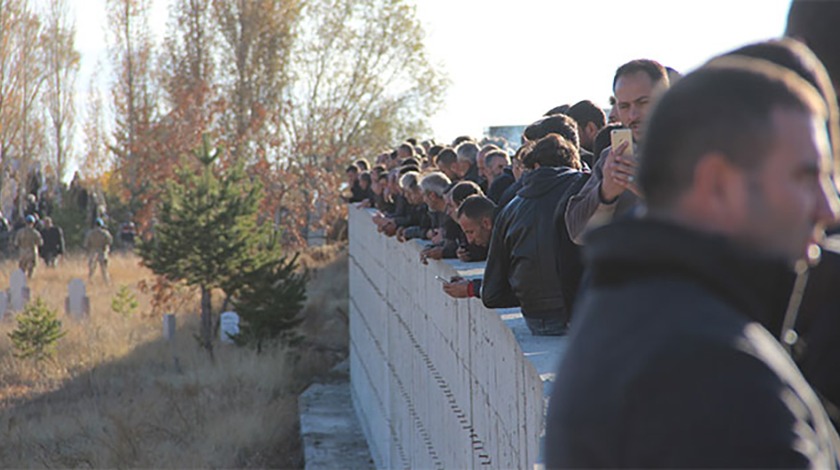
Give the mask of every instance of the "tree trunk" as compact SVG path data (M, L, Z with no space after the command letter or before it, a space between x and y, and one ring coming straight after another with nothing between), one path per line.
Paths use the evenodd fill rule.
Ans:
M202 285L200 288L201 292L201 338L202 346L208 353L211 359L214 359L212 339L213 339L212 317L211 306L211 290L206 286Z

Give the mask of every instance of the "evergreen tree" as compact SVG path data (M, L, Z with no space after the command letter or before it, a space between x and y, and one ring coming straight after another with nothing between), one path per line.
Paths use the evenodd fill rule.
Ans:
M140 245L139 252L144 264L154 272L172 281L183 281L189 285L199 287L201 294L201 345L212 355L213 320L211 314L211 293L214 288L222 288L239 284L236 279L261 265L266 255L260 252L259 242L263 231L257 226L256 219L260 197L260 186L250 182L240 164L225 170L217 164L220 150L211 148L209 140L205 135L202 147L194 154L200 165L198 171L191 170L194 165L182 165L175 180L168 182L158 210L158 222L153 240Z
M306 298L306 283L309 275L297 271L297 254L290 259L285 256L279 256L276 247L276 240L272 239L266 249L268 253L276 252L277 256L269 256L253 270L244 274L239 280L239 285L231 289L234 298L232 303L241 320L240 333L232 338L239 345L246 345L256 348L257 352L261 352L264 344L269 341L279 339L292 343L300 338L293 330L302 320L299 313Z
M32 358L37 362L53 356L58 340L66 334L62 329L62 323L57 317L55 310L51 309L41 298L37 298L35 302L27 305L22 313L16 317L17 324L16 329L8 334L15 348L14 356L21 359Z

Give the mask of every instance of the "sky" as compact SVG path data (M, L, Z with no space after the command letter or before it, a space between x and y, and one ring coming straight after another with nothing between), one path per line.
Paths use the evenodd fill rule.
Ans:
M790 0L518 0L406 0L416 6L416 14L426 33L426 43L430 59L451 80L443 108L429 119L434 135L438 141L449 141L461 134L481 135L488 126L529 124L554 106L589 99L605 108L608 104L614 70L623 63L638 58L653 59L684 73L700 65L712 56L748 43L780 36L783 31ZM78 81L80 101L93 73L104 87L109 76L105 46L105 17L104 0L70 0L76 9L77 45L82 54L82 68ZM163 36L167 17L167 0L153 0L152 29Z

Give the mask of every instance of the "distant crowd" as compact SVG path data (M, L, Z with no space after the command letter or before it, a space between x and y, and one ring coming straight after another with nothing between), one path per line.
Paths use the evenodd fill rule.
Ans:
M590 100L554 107L526 128L516 148L463 136L447 144L409 139L369 162L362 158L347 167L346 201L376 209L372 221L384 236L427 241L419 260L452 259L487 262L480 279L452 278L442 288L452 298L479 298L487 308L519 307L533 335L568 335L569 339L552 393L545 446L548 467L800 467L839 468L840 444L834 425L840 423L840 293L840 251L824 231L837 225L840 215L836 173L840 157L840 116L835 88L840 82L840 3L793 1L787 38L750 44L711 59L685 77L651 59L631 60L615 69L609 115Z
M16 194L14 204L10 205L12 216L11 223L0 211L0 254L3 258L18 257L18 267L30 278L33 276L40 260L46 267L55 268L67 253L64 230L53 221L51 214L54 209L51 199L47 197L39 198L35 193L25 193L23 203L18 203ZM105 282L110 282L107 267L109 254L115 239L108 230L105 221L107 214L102 204L90 204L95 210L91 214L92 220L85 234L82 246L88 254L89 266L89 278L93 278L98 267ZM133 222L127 221L120 226L118 240L120 247L126 250L133 250L137 231ZM83 208L87 207L90 197L86 191L75 185L75 178L68 195L78 199L77 203Z

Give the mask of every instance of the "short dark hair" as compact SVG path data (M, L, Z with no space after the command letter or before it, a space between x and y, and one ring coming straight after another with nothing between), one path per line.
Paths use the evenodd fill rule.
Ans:
M461 144L462 143L468 141L474 142L476 140L472 138L472 137L464 135L460 136L459 136L454 139L451 146L454 148Z
M648 75L654 84L664 81L665 86L669 84L667 71L659 62L648 59L636 59L621 65L615 72L613 83L613 89L614 91L618 80L621 76L634 74L639 72L643 72Z
M595 124L598 129L603 128L606 124L606 115L602 109L589 100L583 100L570 107L567 113L567 115L576 121L579 130L591 122Z
M505 159L505 161L509 161L509 155L505 152L497 148L490 151L485 154L485 161L488 166L492 159L499 158Z
M378 175L382 173L386 173L387 172L387 168L382 164L378 164L374 166L373 166L371 170L371 173Z
M356 165L360 171L369 171L370 167L369 163L366 159L362 158L358 159L353 163Z
M416 138L412 137L408 137L405 142L409 144L414 147L415 146L417 146L418 142Z
M466 217L472 220L480 220L483 218L493 219L496 207L495 203L487 197L479 195L472 195L463 200L463 201L458 208L458 217Z
M556 106L552 108L543 115L545 116L549 116L559 114L567 114L570 108L570 104L561 104L563 105Z
M468 197L475 195L483 196L484 194L479 185L472 181L467 180L461 181L451 187L450 194L455 204L458 205Z
M563 114L557 114L545 117L527 126L523 134L527 140L536 141L541 139L549 134L558 134L562 136L569 142L579 149L579 137L577 124L570 116Z
M413 156L415 154L415 150L414 145L411 144L407 142L401 144L398 148L398 150L406 151L409 155Z
M359 168L356 164L351 164L346 168L345 173L356 172L354 173L359 173L360 169Z
M410 157L403 159L400 163L400 165L414 165L418 167L420 166L422 162L418 158L414 157Z
M407 164L409 165L405 165L398 167L398 175L402 175L408 172L419 172L419 166L415 164Z
M456 162L457 158L457 155L453 149L449 147L445 147L436 155L435 159L435 163L437 166L444 165L450 165Z
M363 171L359 176L360 181L364 181L370 185L372 181L371 174L367 171Z
M533 169L537 163L542 167L568 167L581 170L581 166L578 149L561 135L552 133L544 137L536 142L532 150L528 153L523 162L526 167Z
M835 83L840 83L840 36L837 29L840 24L840 2L832 1L813 1L793 0L788 13L785 35L797 38L803 41L815 54L820 59Z
M742 56L766 60L795 72L821 94L828 108L829 119L832 147L836 158L840 158L840 135L837 135L838 129L836 125L840 120L837 98L831 79L820 61L812 51L799 41L789 38L784 38L779 40L769 40L744 46L723 55L726 56Z
M438 155L444 148L444 146L440 145L434 145L429 149L428 153L428 157L432 158L432 159Z
M533 141L526 141L516 150L513 156L513 160L523 161L527 155L533 148Z
M760 167L763 157L776 140L772 113L778 109L788 109L813 113L825 113L824 104L810 86L792 72L774 64L741 58L730 57L728 62L708 65L686 76L666 93L655 106L648 123L647 136L643 144L638 175L640 186L651 209L670 207L692 183L695 167L703 156L713 152L720 153L735 165L748 170Z

